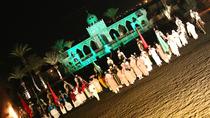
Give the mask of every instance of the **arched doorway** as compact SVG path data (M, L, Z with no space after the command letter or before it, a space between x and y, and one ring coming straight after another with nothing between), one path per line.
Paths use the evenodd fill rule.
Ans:
M116 37L119 37L121 35L118 33L119 32L114 29L111 29L109 32L110 35L112 39L116 40Z
M76 52L79 56L81 60L84 56L81 50L77 49Z
M109 41L105 35L103 34L101 34L101 37L105 42L107 45L109 42Z
M91 48L96 52L99 48L96 43L97 42L91 41L90 44Z
M128 30L128 31L132 31L133 30L131 24L131 22L130 21L126 21L126 26Z
M119 31L121 36L125 35L127 32L126 28L124 27L126 26L120 25L118 27L118 31Z
M92 54L90 48L88 46L84 45L83 50L86 56L91 56Z

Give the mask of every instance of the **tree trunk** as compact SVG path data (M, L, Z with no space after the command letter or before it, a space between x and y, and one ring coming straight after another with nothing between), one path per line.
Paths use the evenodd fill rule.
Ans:
M55 67L57 74L58 72L59 78L59 79L63 80L63 78L60 71L59 70L57 66L54 66L54 69Z
M47 89L47 86L40 74L38 74L38 76L44 88Z
M31 97L31 96L25 85L25 82L21 80L21 86L23 87L24 91L24 95L26 99L30 99Z
M36 89L40 92L41 92L41 90L37 85L32 74L30 72L30 75L32 79L34 85Z

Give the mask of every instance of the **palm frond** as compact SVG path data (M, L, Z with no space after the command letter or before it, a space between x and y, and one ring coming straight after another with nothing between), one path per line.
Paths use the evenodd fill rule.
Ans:
M14 56L22 58L24 55L26 53L32 49L33 48L30 48L28 44L17 44L13 50L12 50L10 54Z
M44 61L49 64L52 65L58 64L57 63L59 59L59 54L57 52L53 51L49 52L46 52L45 54Z
M65 47L70 48L71 48L73 43L75 42L73 41L65 41L64 44Z
M27 66L27 71L32 71L30 70L38 71L41 67L42 66L45 64L44 59L40 57L35 54L31 54L33 55L29 55L29 57L27 59L28 64L27 64L26 68Z
M57 40L53 47L53 49L59 52L62 52L64 50L65 44L64 39L59 39L61 40Z
M18 66L14 68L14 72L9 74L8 80L10 81L12 79L22 79L25 75L26 77L25 70L23 69L19 66Z

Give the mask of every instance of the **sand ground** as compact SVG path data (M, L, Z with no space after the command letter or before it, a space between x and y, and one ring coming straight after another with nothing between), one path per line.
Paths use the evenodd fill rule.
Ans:
M111 92L106 92L100 93L100 99L102 100L98 101L94 98L88 101L81 106L73 110L63 117L70 118L210 118L210 14L204 14L204 20L206 23L207 33L206 35L199 33L199 40L189 39L188 45L180 49L181 55L180 57L173 56L172 61L168 64L164 63L161 67L154 66L154 70L150 73L149 77L145 77L141 80L137 80L134 85L127 87L122 88L119 94L115 94Z

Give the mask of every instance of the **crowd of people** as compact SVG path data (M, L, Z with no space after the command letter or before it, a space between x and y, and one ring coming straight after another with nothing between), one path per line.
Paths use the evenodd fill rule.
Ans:
M39 109L44 109L42 113L43 117L50 118L48 117L58 118L61 114L65 114L73 109L78 107L83 104L89 99L95 98L96 100L100 101L99 93L104 91L105 88L111 91L116 94L120 91L121 88L134 84L136 80L140 80L145 77L149 76L150 72L153 70L153 66L156 65L159 67L164 63L170 63L171 59L173 55L178 57L181 55L179 49L185 46L189 43L188 40L191 37L196 40L198 39L197 28L201 30L205 35L204 25L204 21L202 21L198 13L194 11L190 10L190 15L192 20L185 23L178 17L174 17L177 28L172 30L172 31L165 34L157 28L153 28L157 38L158 42L153 45L149 45L147 49L145 49L140 39L137 44L141 53L138 55L135 53L131 54L130 57L126 57L124 53L120 50L116 51L120 62L116 64L111 57L107 57L107 61L108 69L104 71L100 67L100 66L93 62L95 75L90 76L88 82L79 75L74 75L74 80L76 84L75 86L65 81L64 82L63 87L65 91L59 91L59 96L57 97L50 86L48 85L49 90L47 95L48 103L42 99L40 100L43 106ZM200 24L201 28L198 24Z

